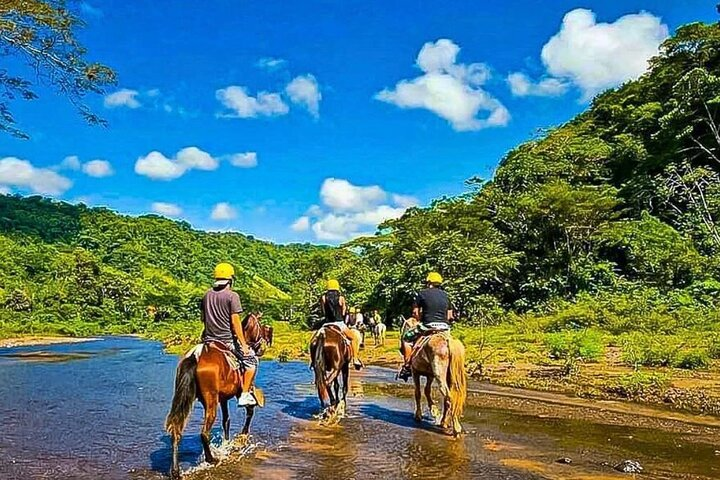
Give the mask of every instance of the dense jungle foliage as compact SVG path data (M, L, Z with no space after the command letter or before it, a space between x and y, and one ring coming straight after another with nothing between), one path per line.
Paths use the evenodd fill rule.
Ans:
M408 312L412 296L429 269L440 271L465 325L513 324L517 329L543 332L552 351L583 350L583 343L603 333L634 345L649 344L628 362L652 350L653 338L628 336L664 334L663 345L674 351L714 337L702 334L720 326L720 126L720 26L696 23L682 27L666 41L645 76L598 96L584 114L508 152L492 180L470 179L466 195L438 200L429 207L410 209L402 218L384 223L376 236L356 240L340 248L299 245L277 246L239 234L198 232L183 223L154 216L134 217L37 198L0 197L0 317L6 330L29 331L51 327L66 334L98 329L105 331L143 331L155 325L197 319L196 305L216 261L231 260L241 272L238 289L248 305L300 323L306 322L325 278L338 277L352 304L383 310L388 319ZM553 337L554 332L575 332L582 336Z

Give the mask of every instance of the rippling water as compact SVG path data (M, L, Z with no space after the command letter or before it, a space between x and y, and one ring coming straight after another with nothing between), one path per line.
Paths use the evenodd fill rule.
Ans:
M313 415L319 409L306 364L261 362L258 384L264 388L268 402L266 408L257 410L252 428L254 449L247 457L229 456L219 466L193 471L188 476L192 479L220 480L241 478L343 480L361 479L470 478L505 479L548 478L623 478L611 469L614 462L633 457L644 463L648 478L720 478L715 444L707 438L717 438L717 429L694 427L701 435L689 432L670 433L649 428L606 425L601 419L559 419L536 413L489 408L468 408L463 424L470 431L458 440L442 435L427 422L417 426L411 418L412 401L404 389L400 398L390 395L385 385L392 380L392 371L371 368L354 375L348 415L336 426L319 426ZM114 337L86 343L0 349L0 479L162 479L169 468L170 450L162 425L171 399L176 357L164 354L160 344L132 338ZM202 449L198 437L202 408L197 405L180 447L183 467L187 472L199 463ZM232 408L233 434L239 431L243 414ZM573 465L559 465L555 460L567 456L573 457ZM214 443L221 444L220 421L214 430Z

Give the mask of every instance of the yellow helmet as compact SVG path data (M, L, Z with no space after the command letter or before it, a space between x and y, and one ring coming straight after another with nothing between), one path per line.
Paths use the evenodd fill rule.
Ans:
M428 284L429 283L438 284L442 284L443 280L443 277L437 272L430 272L427 276L426 280Z
M214 270L214 278L217 280L223 279L224 280L229 280L233 278L235 274L234 268L231 264L227 263L219 263Z
M340 290L340 286L339 282L335 279L331 279L327 281L327 290Z

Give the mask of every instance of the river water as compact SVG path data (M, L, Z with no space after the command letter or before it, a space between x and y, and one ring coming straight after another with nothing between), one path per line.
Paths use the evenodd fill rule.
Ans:
M563 408L544 401L533 407L521 394L510 399L489 392L467 409L464 424L469 433L457 440L443 435L427 422L417 426L411 418L412 404L408 389L392 387L392 371L372 368L354 377L347 418L332 426L319 425L312 415L319 409L306 365L298 362L262 362L257 383L264 389L269 404L256 412L250 445L244 448L245 455L232 454L215 467L195 467L202 461L198 435L202 410L197 404L181 445L181 459L189 477L200 479L232 479L236 478L345 480L358 479L468 478L506 479L547 478L628 478L611 467L624 459L639 460L645 469L643 478L720 478L720 453L716 445L720 435L720 425L698 419L684 420L631 421L632 426L609 420L619 417L604 409L595 415L553 415ZM162 426L171 398L176 357L164 354L161 344L122 336L83 343L0 349L0 479L162 479L169 468L169 443ZM232 408L233 432L238 432L243 414ZM219 420L214 433L216 445L221 443ZM557 459L569 456L571 464L557 463Z

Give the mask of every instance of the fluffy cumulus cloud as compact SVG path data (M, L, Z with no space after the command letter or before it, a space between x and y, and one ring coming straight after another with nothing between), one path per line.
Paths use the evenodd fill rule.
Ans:
M260 92L255 96L250 95L246 87L238 86L231 86L216 91L216 97L227 110L219 116L234 118L252 118L264 116L269 117L284 115L289 112L289 107L284 101L279 93Z
M459 131L478 130L483 128L505 126L510 121L510 114L500 101L482 88L490 77L490 69L485 64L479 63L463 64L456 61L461 48L449 39L441 39L435 42L429 42L424 45L417 56L416 65L424 74L413 79L401 80L391 89L385 89L376 94L375 98L405 109L426 109L448 121L454 129Z
M235 208L226 202L216 203L211 212L211 219L215 221L226 221L231 220L237 218L237 212Z
M560 82L570 82L581 91L583 100L588 100L601 91L621 84L626 81L637 78L647 70L649 59L658 53L659 46L669 36L668 27L662 23L660 18L646 12L626 15L611 23L598 23L593 12L586 9L575 9L565 15L559 32L552 37L543 47L541 57L549 78L536 83L529 80L529 88L523 88L520 77L514 77L516 85L512 92L517 95L538 95L547 94L550 79L555 79ZM514 84L508 79L512 88Z
M319 104L322 97L317 80L310 74L295 77L286 87L285 91L292 103L302 106L312 115L317 118L319 115Z
M14 189L17 189L45 195L60 195L67 191L72 185L71 180L51 169L34 167L29 161L20 159L15 157L5 157L0 160L0 189L6 193Z
M172 217L178 216L182 214L182 208L177 205L172 203L162 202L154 202L151 206L152 211L159 214Z
M236 167L243 168L251 168L256 167L258 163L257 154L256 152L247 152L243 153L239 153L230 155L227 157L230 164Z
M158 151L153 151L144 156L139 157L135 164L135 173L146 176L154 180L163 180L167 181L177 179L190 170L197 170L210 171L215 170L219 167L221 160L226 160L234 166L248 168L257 166L257 154L253 152L238 153L216 157L196 147L192 146L181 149L171 158Z
M87 175L93 177L99 178L111 176L115 173L109 161L102 160L92 160L82 165L82 171Z
M377 185L367 186L361 186L355 185L344 179L328 178L323 183L320 190L320 196L323 206L314 205L291 225L292 231L301 232L311 230L318 240L335 242L344 241L358 236L372 234L378 225L386 220L400 217L409 208L418 204L417 199L407 195L390 194Z
M103 103L106 108L113 108L124 107L134 109L141 107L142 105L138 98L140 94L138 90L123 88L104 97L104 101Z

